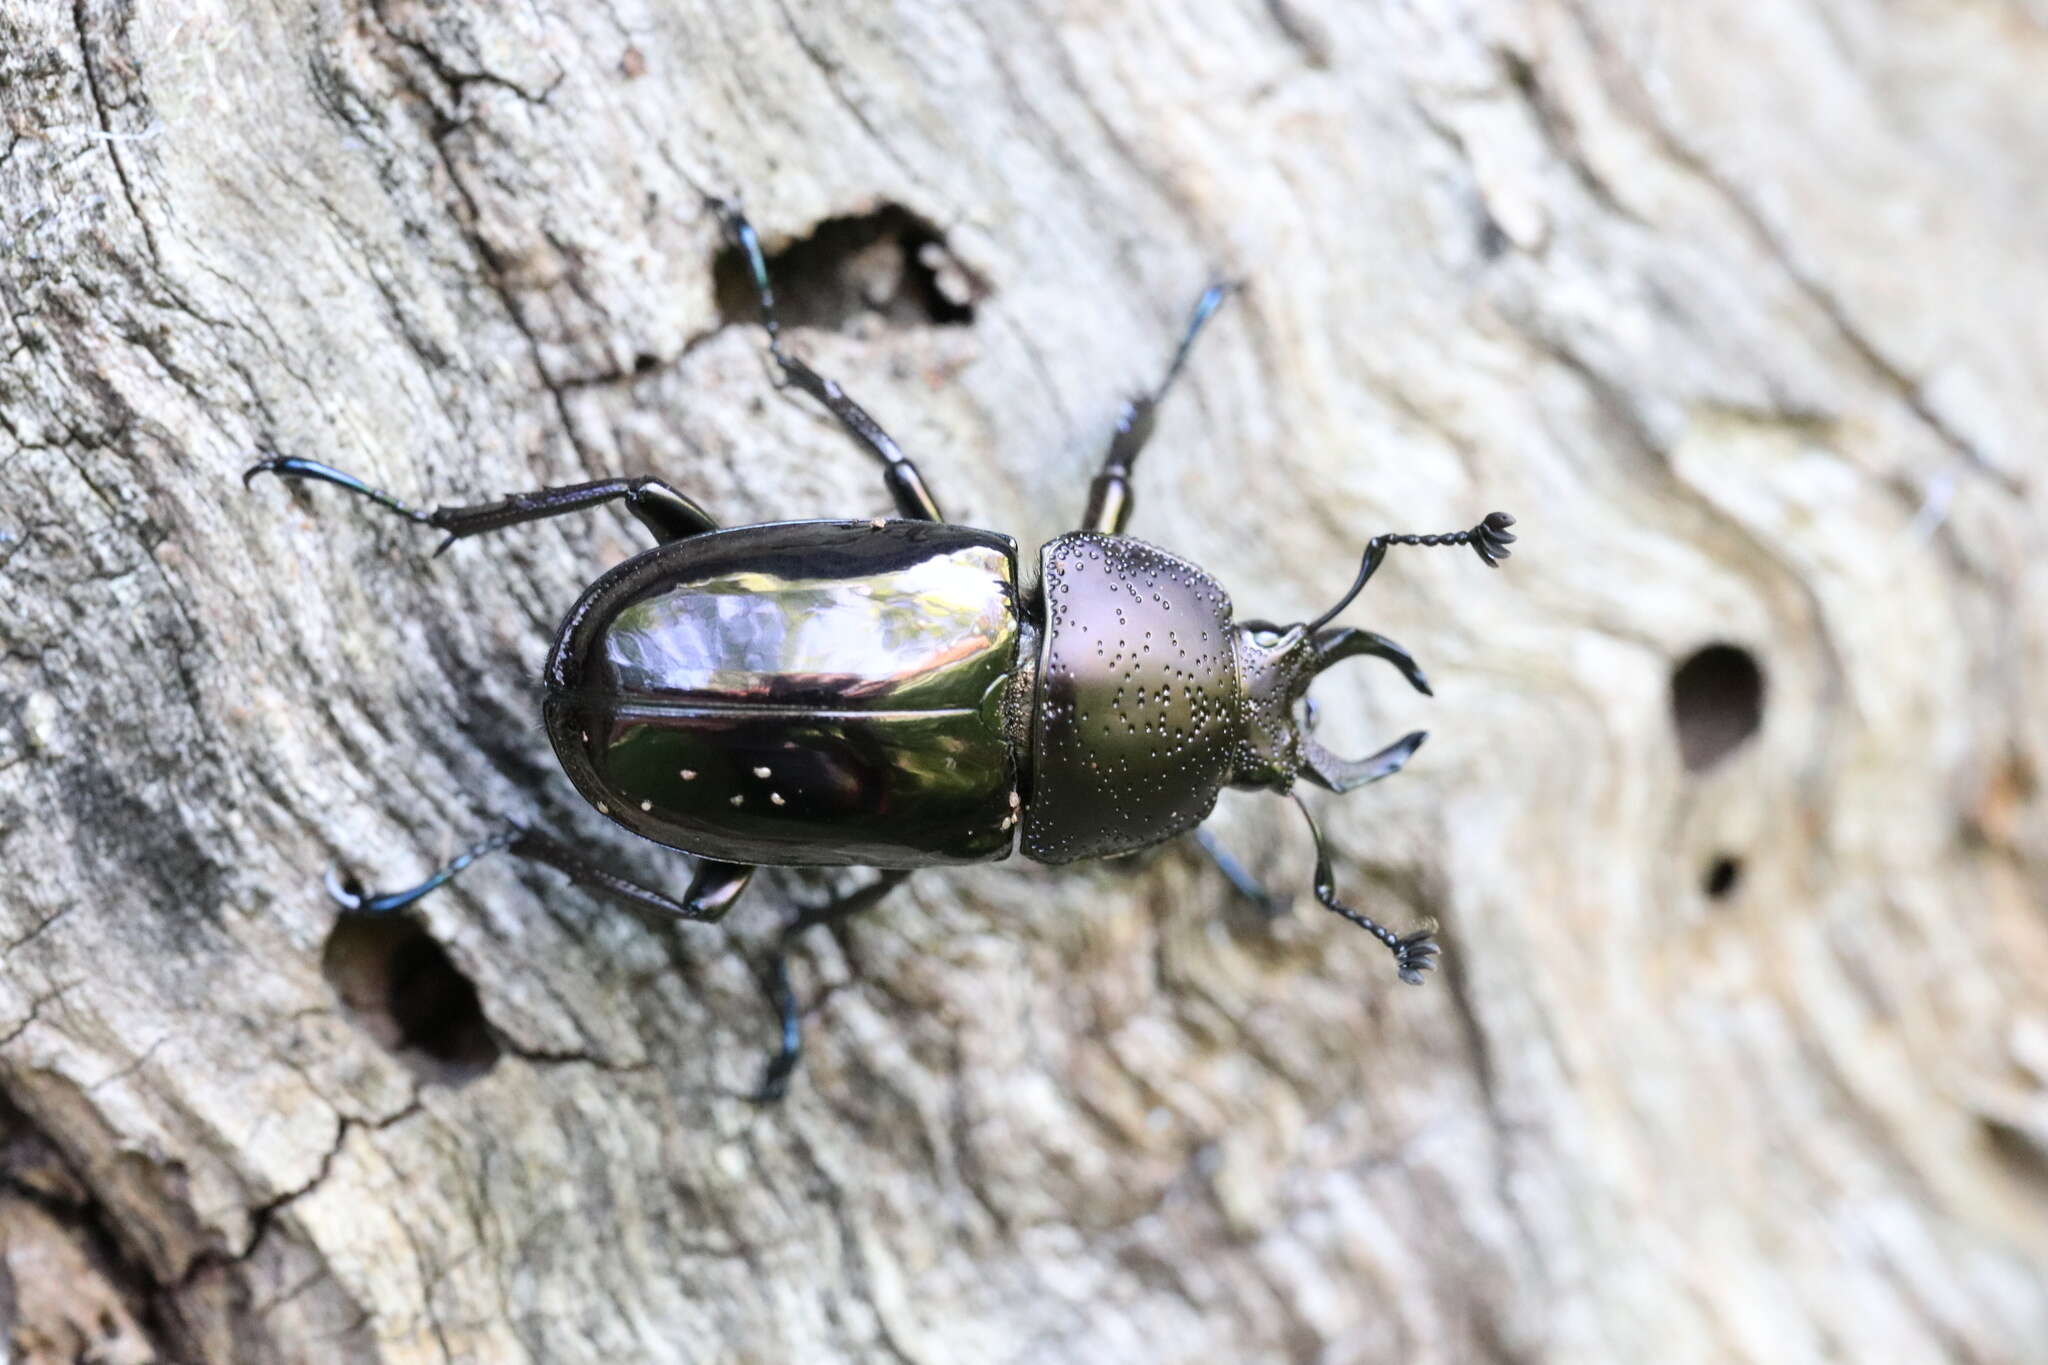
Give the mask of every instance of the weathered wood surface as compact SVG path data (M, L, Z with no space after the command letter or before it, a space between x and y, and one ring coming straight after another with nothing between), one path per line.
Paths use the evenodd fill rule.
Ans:
M1351 4L1330 0L1120 0L1114 4L143 5L0 1L0 1310L16 1361L2040 1361L2048 1347L2048 823L2035 784L2048 758L2048 590L2037 458L2048 441L2048 14L2031 1ZM426 504L623 472L660 471L728 520L885 512L879 481L814 412L767 389L758 332L720 313L703 188L741 191L774 248L894 204L943 233L947 283L979 292L968 326L885 296L901 253L818 250L791 289L798 347L887 420L955 516L1037 541L1071 525L1121 399L1154 375L1195 287L1219 267L1251 282L1205 342L1142 470L1137 531L1211 567L1250 614L1297 620L1331 600L1371 531L1447 529L1504 506L1527 533L1508 571L1399 551L1353 613L1420 652L1438 699L1357 668L1318 693L1352 747L1422 722L1438 733L1406 776L1323 810L1353 897L1396 920L1442 918L1447 969L1419 992L1397 986L1381 949L1308 903L1308 840L1280 801L1228 801L1218 829L1307 910L1268 929L1186 850L1054 875L1022 864L926 877L802 964L815 1048L790 1102L765 1113L742 1101L769 1033L743 958L821 878L771 876L726 931L649 929L534 869L487 864L421 910L489 1022L406 1055L381 1003L393 944L340 937L317 877L335 859L395 886L507 815L546 823L672 882L682 865L603 827L555 774L531 703L547 632L589 573L642 542L611 512L515 531L429 558L430 536L331 492L236 483L255 450L325 457ZM1757 736L1703 773L1682 765L1669 692L1676 663L1717 639L1749 650L1768 682Z

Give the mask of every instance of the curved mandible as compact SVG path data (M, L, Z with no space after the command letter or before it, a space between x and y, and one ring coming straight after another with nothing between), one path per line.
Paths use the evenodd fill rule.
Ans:
M1342 794L1397 773L1427 738L1427 732L1416 731L1364 759L1345 759L1305 734L1301 740L1303 759L1300 775L1323 788ZM1416 690L1426 695L1434 694L1421 668L1403 647L1373 632L1349 627L1320 631L1314 639L1315 662L1311 677L1342 661L1362 655L1383 659L1394 666Z
M1416 690L1427 696L1433 696L1433 691L1419 665L1403 647L1381 635L1367 630L1347 627L1322 631L1316 635L1314 643L1316 663L1313 672L1319 673L1349 658L1365 655L1382 659L1395 666Z

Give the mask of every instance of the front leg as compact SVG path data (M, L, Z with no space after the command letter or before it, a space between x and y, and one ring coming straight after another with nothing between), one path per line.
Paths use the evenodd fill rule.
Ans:
M1126 403L1100 471L1091 484L1089 501L1079 529L1107 534L1122 534L1135 505L1131 483L1132 467L1153 433L1159 404L1177 379L1202 328L1235 286L1219 283L1210 285L1199 298L1177 348L1162 379L1154 389Z

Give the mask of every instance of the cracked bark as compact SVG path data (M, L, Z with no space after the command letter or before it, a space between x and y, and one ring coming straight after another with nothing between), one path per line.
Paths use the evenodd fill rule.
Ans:
M2029 1362L2048 1338L2048 822L2037 790L2048 752L2048 571L2037 566L2048 359L2048 35L2014 6L1343 5L1332 0L973 6L338 4L244 15L86 0L0 0L0 1161L0 1313L10 1361L1907 1361ZM685 870L582 810L544 752L530 684L561 608L639 535L612 513L511 531L429 558L432 540L336 497L235 482L259 450L325 458L426 505L598 477L657 472L729 522L886 512L880 482L819 415L769 389L756 333L721 316L705 190L741 194L773 246L882 210L931 227L977 292L968 326L864 308L851 262L791 341L891 427L954 515L1038 542L1072 524L1122 398L1152 380L1195 289L1218 271L1250 282L1207 336L1141 470L1136 530L1215 571L1247 615L1296 620L1321 610L1372 531L1460 524L1501 505L1529 532L1504 575L1420 556L1391 563L1349 615L1414 647L1438 687L1428 704L1346 672L1318 692L1340 748L1428 724L1437 735L1399 782L1323 803L1347 898L1393 920L1442 919L1446 970L1422 992L1396 988L1378 947L1312 909L1309 844L1280 802L1227 799L1216 828L1301 910L1267 925L1185 850L1054 874L1018 865L925 876L799 962L813 1046L793 1098L769 1113L741 1101L769 1036L746 959L826 878L766 875L726 930L641 925L533 869L487 863L421 905L421 924L477 992L492 1059L436 1060L432 1000L365 1024L329 969L328 862L395 886L510 816L586 841L657 885ZM1672 725L1673 668L1715 640L1748 649L1768 681L1762 730L1719 766L1688 773Z

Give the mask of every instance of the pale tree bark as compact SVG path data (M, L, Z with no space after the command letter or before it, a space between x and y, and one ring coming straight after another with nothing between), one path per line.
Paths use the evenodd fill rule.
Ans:
M0 1311L13 1361L2040 1361L2048 1350L2048 823L2036 784L2048 756L2048 589L2037 457L2048 435L2048 15L2032 0L1355 3L1326 0L1119 0L1112 4L161 4L0 0ZM786 1105L745 1100L770 1032L749 967L782 916L836 879L767 875L726 929L646 926L533 867L486 862L393 932L337 924L318 879L334 861L395 887L508 817L548 826L659 885L680 886L688 864L610 828L568 790L538 728L533 679L560 611L642 534L613 511L506 532L430 559L432 536L331 490L237 483L257 452L325 458L423 505L609 475L659 472L727 522L886 513L880 481L813 408L773 393L701 193L741 193L784 269L797 349L856 393L918 458L950 515L1036 543L1072 525L1122 399L1152 380L1198 287L1219 271L1249 284L1207 335L1140 471L1135 532L1206 565L1250 616L1295 621L1329 603L1375 530L1448 530L1505 507L1527 532L1503 574L1441 552L1397 552L1350 614L1417 650L1437 686L1429 702L1357 668L1320 687L1326 728L1352 751L1420 724L1438 733L1398 781L1321 801L1348 897L1396 922L1440 918L1445 970L1411 991L1369 939L1313 907L1308 839L1283 801L1229 798L1215 828L1298 908L1269 925L1188 848L1054 873L1019 863L924 876L800 960L813 1051ZM1744 660L1762 668L1757 729L1747 734Z

